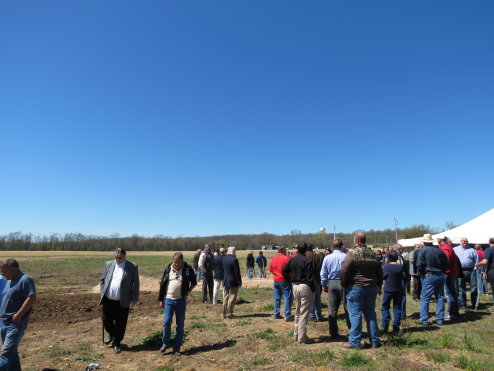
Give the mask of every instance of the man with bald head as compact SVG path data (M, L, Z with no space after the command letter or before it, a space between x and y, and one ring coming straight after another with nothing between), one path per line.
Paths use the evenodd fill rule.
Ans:
M383 281L383 275L382 266L376 253L371 249L366 246L366 236L364 232L358 232L354 238L355 247L348 251L343 261L340 273L340 283L343 288L347 289L347 306L351 327L349 333L349 342L344 346L349 349L358 349L361 347L362 327L362 314L365 316L372 348L377 348L381 345L380 341L375 308L376 299L378 294L381 295L381 289Z
M460 309L466 309L467 305L466 284L469 283L471 295L472 308L475 306L477 297L476 274L475 269L476 265L479 261L479 257L475 250L469 243L467 237L462 237L460 240L460 245L455 247L454 250L460 261L463 273L463 277L458 277L459 299L459 303Z

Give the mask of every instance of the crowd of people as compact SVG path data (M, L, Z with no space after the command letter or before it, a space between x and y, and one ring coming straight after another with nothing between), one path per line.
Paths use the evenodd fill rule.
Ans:
M308 344L315 342L308 336L308 320L323 321L321 299L321 292L328 293L328 318L329 336L334 341L343 337L338 327L337 314L342 306L349 340L343 346L349 349L360 349L362 344L362 318L365 317L371 348L381 347L380 334L375 308L378 295L382 295L381 310L381 331L400 333L401 321L407 317L406 304L407 292L412 291L413 300L420 301L420 316L417 324L422 326L441 325L459 318L461 309L478 308L480 295L487 294L487 282L490 283L494 302L494 237L489 239L489 246L484 252L479 244L472 247L464 236L455 248L447 236L440 237L435 246L431 234L425 234L418 245L408 253L400 246L377 250L367 246L365 233L359 231L354 237L354 247L346 249L341 238L334 239L330 250L316 251L310 243L298 242L295 253L288 253L286 248L280 247L268 266L266 257L261 250L255 259L252 250L248 252L246 264L248 278L252 279L256 263L259 278L266 278L266 268L273 276L274 307L273 318L294 323L293 338L297 343ZM202 303L223 304L223 319L232 319L238 293L242 285L242 277L235 246L213 251L213 244L206 244L203 250L197 250L191 267L185 260L181 252L174 253L171 263L165 268L160 282L158 300L164 314L161 352L165 353L169 348L179 356L184 334L187 302L187 296L202 280ZM8 259L0 264L0 322L2 345L0 356L0 370L20 370L20 364L17 348L27 326L36 295L34 281L20 270L18 262L14 259ZM121 342L124 337L130 308L139 300L139 275L138 266L126 259L126 250L118 247L114 253L114 259L106 262L100 280L101 319L108 335L103 342L111 346L116 354L121 353ZM434 297L436 307L434 321L430 322L429 309ZM171 329L174 316L176 324L175 335L171 340ZM284 305L283 312L280 305L283 299Z

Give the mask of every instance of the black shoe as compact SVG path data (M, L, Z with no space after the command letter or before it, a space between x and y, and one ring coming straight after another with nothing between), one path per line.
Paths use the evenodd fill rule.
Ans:
M160 349L161 354L162 353L165 353L167 349L167 346L163 345L162 345Z
M114 345L113 348L115 354L117 354L121 353L121 350L120 345Z
M274 319L282 319L284 318L280 315L276 315L272 317L274 317Z
M108 345L113 341L113 337L112 336L108 336L104 341L105 346L106 345Z
M381 343L376 343L378 344L373 344L370 346L374 349L380 348L382 346Z
M418 325L426 326L430 326L431 324L430 322L424 323L420 321L416 321L418 322L414 322Z
M301 344L313 344L315 343L314 339L308 338L304 341L298 342Z

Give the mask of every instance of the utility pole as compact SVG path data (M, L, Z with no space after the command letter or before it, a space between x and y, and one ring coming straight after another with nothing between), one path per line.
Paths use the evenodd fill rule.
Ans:
M334 224L334 239L336 239L336 227Z
M394 217L395 228L396 242L397 244L398 242L398 230L397 232L398 221L396 217Z

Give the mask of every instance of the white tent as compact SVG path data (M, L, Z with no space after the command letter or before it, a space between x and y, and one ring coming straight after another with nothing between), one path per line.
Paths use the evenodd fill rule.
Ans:
M459 244L461 237L466 237L470 244L487 244L490 237L494 237L494 208L464 224L449 230L436 234L432 236L435 241L434 244L437 244L437 239L446 236L451 239L454 244ZM421 242L422 236L415 238L398 240L399 244L405 247L412 246Z

